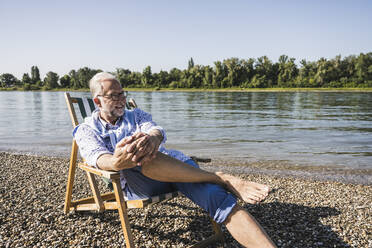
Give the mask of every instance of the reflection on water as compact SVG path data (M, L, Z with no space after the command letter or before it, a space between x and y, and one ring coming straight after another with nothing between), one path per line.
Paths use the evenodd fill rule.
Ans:
M144 110L152 113L155 121L166 129L168 137L168 147L181 150L188 154L249 161L266 160L288 160L294 163L331 166L335 165L353 168L372 168L372 93L291 92L130 92L131 97L135 98L140 107ZM70 150L72 126L68 115L62 92L0 92L0 150L27 152L45 154L67 155ZM89 93L73 92L73 96L89 96Z

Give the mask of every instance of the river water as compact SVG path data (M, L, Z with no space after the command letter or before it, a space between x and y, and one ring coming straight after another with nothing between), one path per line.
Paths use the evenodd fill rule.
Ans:
M337 166L352 169L372 169L372 93L352 92L129 92L143 110L150 112L157 123L165 128L168 138L167 147L181 150L188 154L231 160L251 162L259 161L284 160L297 165L311 165L327 167ZM72 127L65 102L63 92L19 92L0 92L0 151L6 151L47 155L68 156L71 144L71 131ZM89 97L88 92L71 92L72 96Z

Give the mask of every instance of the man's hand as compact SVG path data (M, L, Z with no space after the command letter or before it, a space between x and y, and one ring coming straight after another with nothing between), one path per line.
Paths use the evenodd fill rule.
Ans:
M114 154L104 154L98 158L97 163L97 164L100 169L117 171L134 167L137 164L132 161L132 159L134 154L132 153L127 152L127 146L133 142L135 138L131 137L127 137L118 142L115 148Z
M150 161L155 158L160 144L163 138L162 134L157 130L155 130L147 134L140 132L133 135L125 138L118 142L115 148L114 154L104 154L98 158L97 163L98 167L104 170L112 170L117 171L134 167L137 165L142 165Z
M156 154L159 148L159 146L162 140L162 136L160 132L156 130L152 133L154 134L137 133L134 135L130 137L132 137L132 141L129 145L126 141L125 143L126 151L131 154L133 154L132 158L132 162L136 163L137 165L141 165L146 163L150 161L156 157Z

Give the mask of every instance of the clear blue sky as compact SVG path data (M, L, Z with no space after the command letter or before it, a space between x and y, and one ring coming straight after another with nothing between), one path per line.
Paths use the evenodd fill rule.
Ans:
M154 72L161 70L169 70L174 67L182 69L186 68L188 59L192 56L196 64L213 65L214 61L235 57L244 59L255 58L265 55L275 62L282 53L295 58L298 62L302 59L314 61L321 57L332 58L340 54L344 57L353 54L372 52L372 1L347 0L319 1L292 0L254 1L199 0L115 1L73 0L54 1L48 0L0 0L0 73L11 73L20 78L24 72L30 72L30 67L37 64L43 77L49 71L57 72L61 76L73 69L84 67L113 71L119 67L141 72L149 64Z

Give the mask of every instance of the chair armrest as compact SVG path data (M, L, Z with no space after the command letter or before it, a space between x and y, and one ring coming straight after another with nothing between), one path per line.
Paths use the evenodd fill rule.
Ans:
M108 171L95 168L85 163L78 163L79 168L80 168L84 170L94 174L100 176L110 179L116 179L120 178L120 173L118 172L112 171Z

